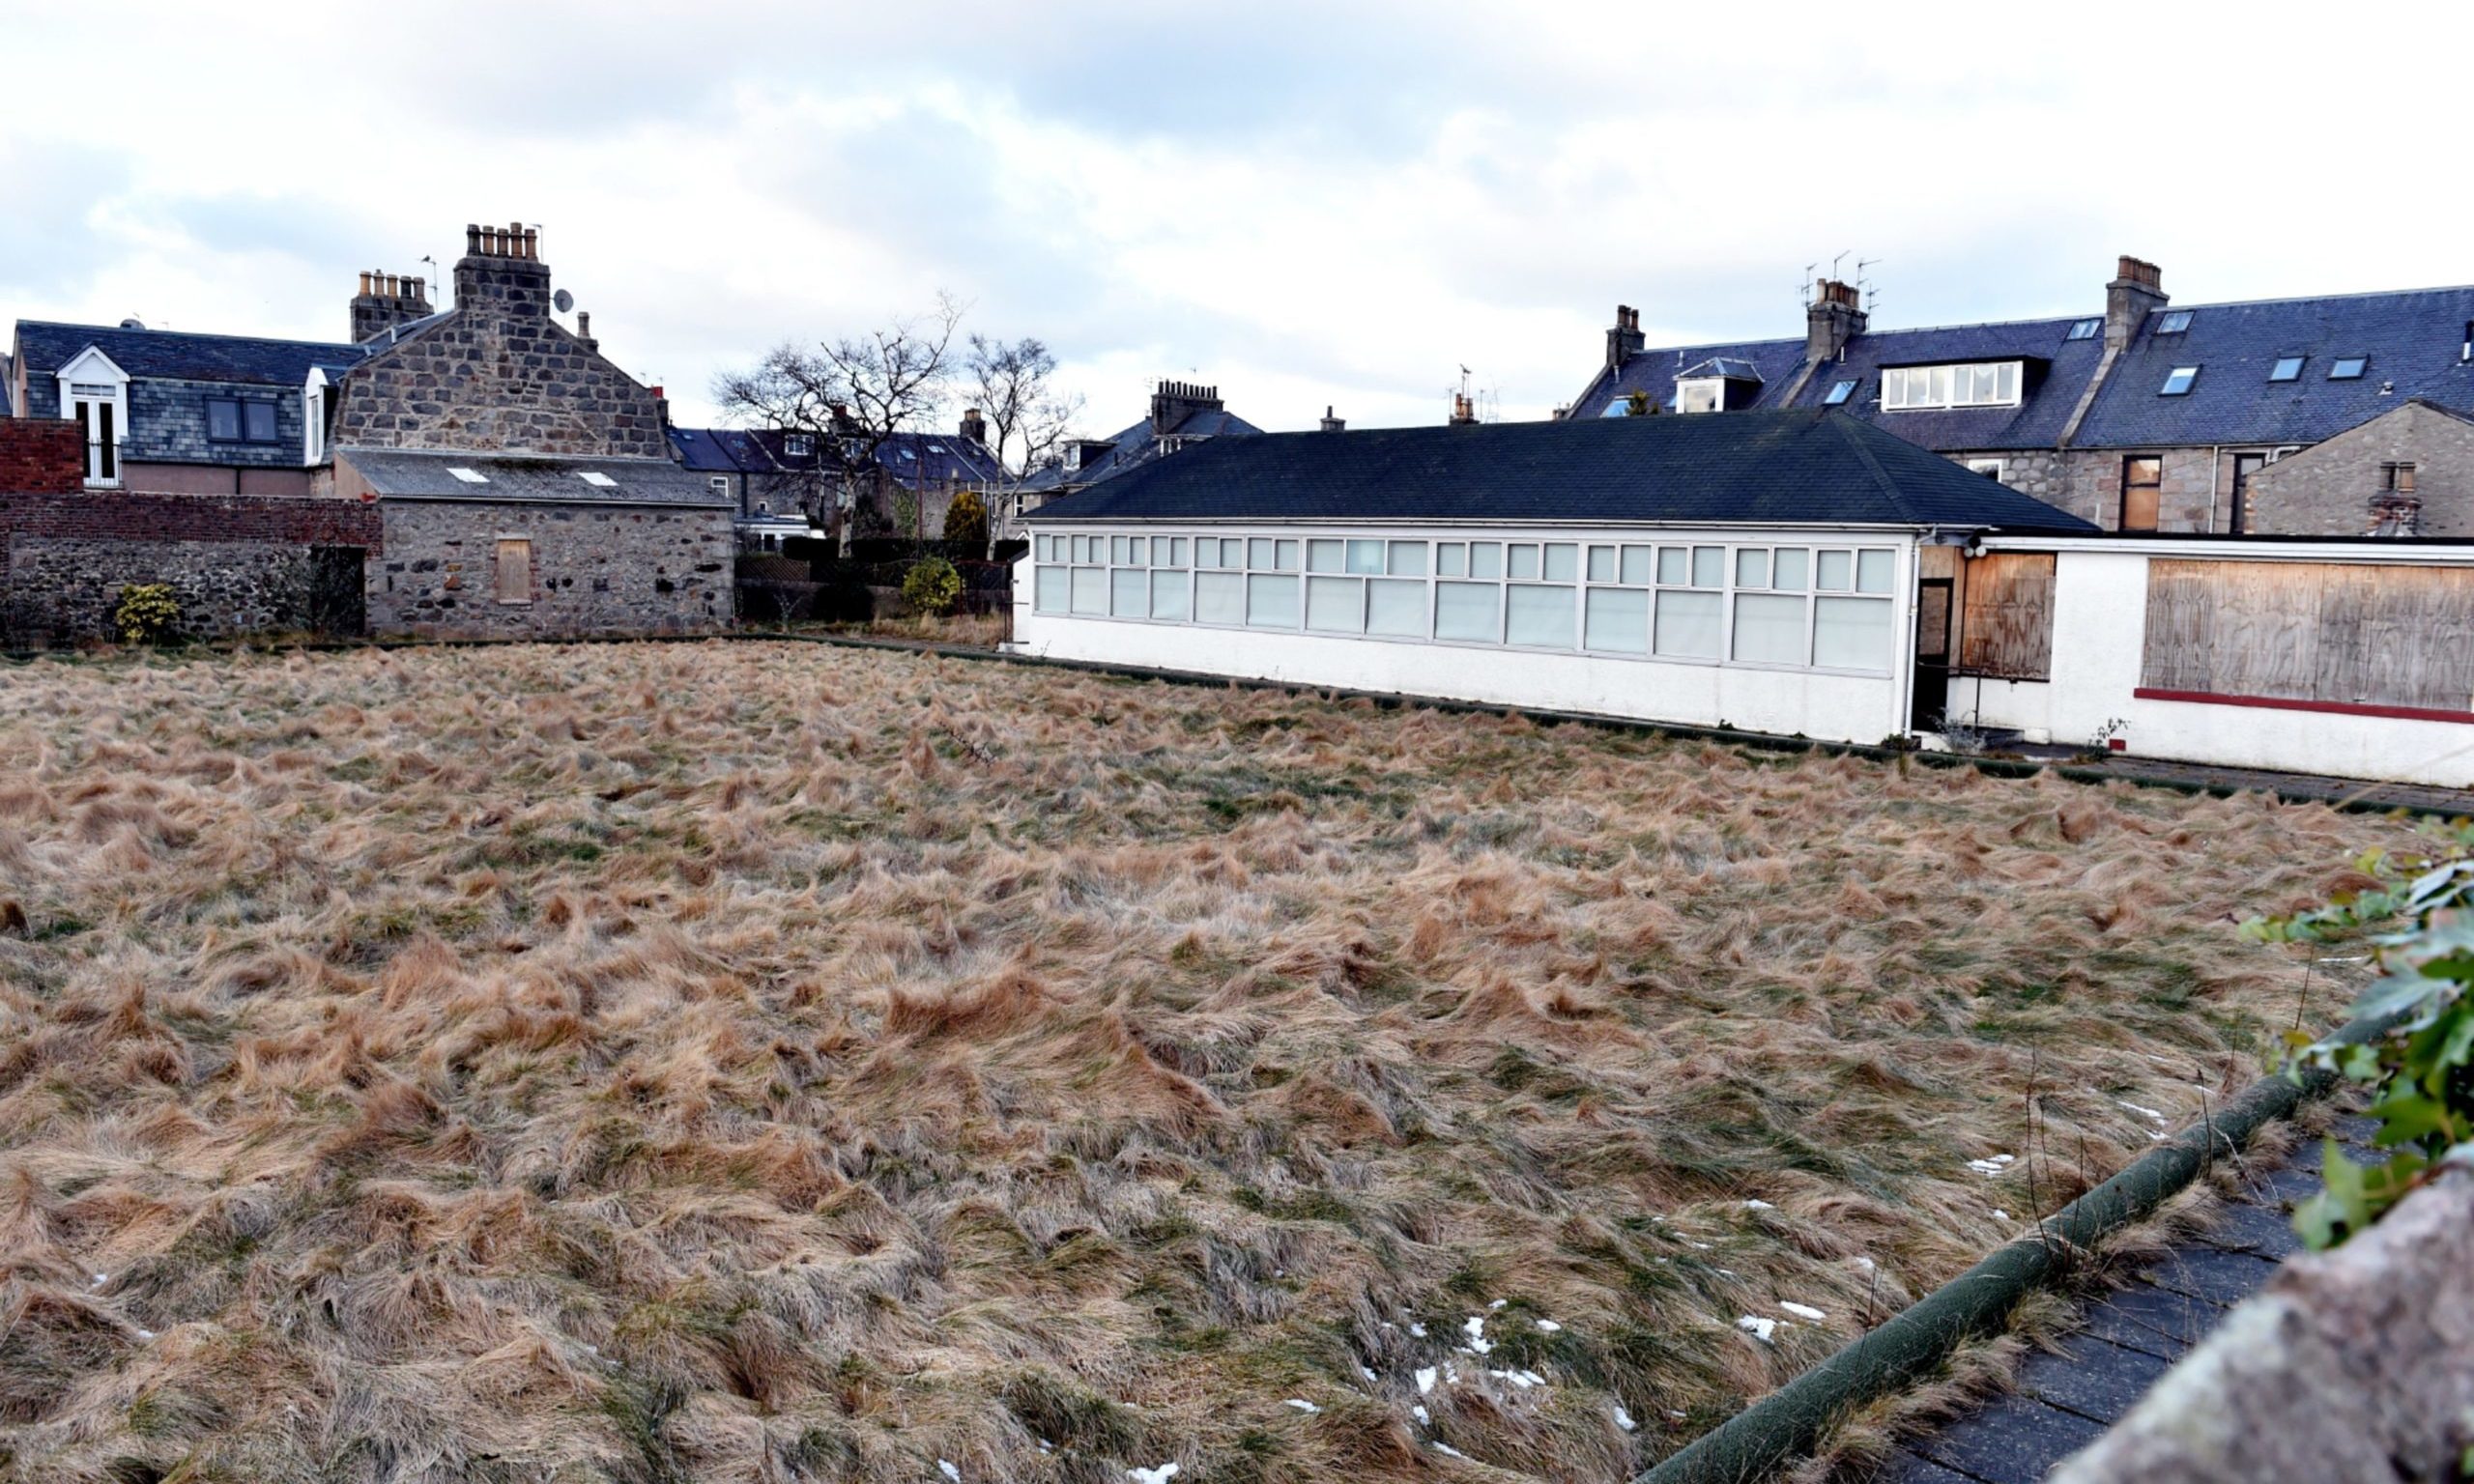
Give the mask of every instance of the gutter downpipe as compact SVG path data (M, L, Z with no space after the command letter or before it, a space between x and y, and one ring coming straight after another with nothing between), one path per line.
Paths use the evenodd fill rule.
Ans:
M2211 481L2208 513L2207 532L2212 535L2216 533L2217 511L2222 471L2222 445L2211 445Z
M1634 1479L1631 1484L1748 1484L1813 1451L1842 1417L1863 1404L1900 1389L1937 1365L1966 1338L1998 1330L2021 1298L2068 1271L2083 1250L2147 1214L2210 1166L2220 1143L2235 1154L2262 1125L2289 1116L2307 1099L2324 1096L2335 1084L2334 1074L2316 1070L2296 1075L2280 1072L2261 1077L2202 1120L2037 1223L2035 1234L2016 1240ZM2358 1044L2385 1033L2400 1016L2372 1016L2353 1019L2331 1038L2340 1043Z

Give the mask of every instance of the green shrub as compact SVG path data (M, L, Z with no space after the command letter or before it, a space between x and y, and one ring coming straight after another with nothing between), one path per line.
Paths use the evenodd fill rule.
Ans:
M131 644L153 644L162 642L173 636L180 617L179 607L171 586L163 584L139 584L124 586L113 617L114 627L124 642Z
M2299 1030L2289 1035L2292 1067L2323 1069L2374 1090L2370 1113L2380 1121L2374 1143L2392 1153L2385 1163L2363 1169L2349 1162L2331 1139L2323 1151L2324 1190L2297 1209L2295 1227L2315 1249L2332 1246L2356 1234L2448 1165L2474 1164L2474 827L2461 819L2438 832L2441 844L2426 858L2397 858L2375 849L2357 863L2379 886L2341 896L2326 909L2245 924L2246 934L2271 941L2326 942L2350 939L2384 925L2369 941L2381 975L2352 1007L2353 1018L2388 1018L2384 1032L2357 1045L2312 1039Z
M903 599L917 613L941 616L952 612L961 593L961 577L954 565L942 557L930 557L911 565L902 581Z
M966 489L956 495L944 517L942 538L948 542L967 543L984 554L989 537L989 517L986 503L978 492Z

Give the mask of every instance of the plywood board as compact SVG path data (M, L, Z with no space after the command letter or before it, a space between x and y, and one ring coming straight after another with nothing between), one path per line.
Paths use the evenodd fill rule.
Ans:
M2043 680L2050 678L2057 556L2047 553L1989 553L1968 563L1967 584L1961 625L1960 668L1981 675L2011 679Z

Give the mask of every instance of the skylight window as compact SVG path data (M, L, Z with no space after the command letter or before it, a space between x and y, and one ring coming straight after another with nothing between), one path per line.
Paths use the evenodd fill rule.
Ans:
M2193 311L2168 311L2159 320L2156 332L2161 335L2177 334L2187 331L2192 322Z
M1619 397L1610 401L1600 414L1600 417L1619 417L1627 415L1629 412L1629 397Z
M2306 360L2305 357L2285 357L2277 359L2267 379L2271 383L2292 382L2298 380Z
M588 471L579 472L578 477L590 485L599 488L615 488L617 482L610 476L598 471Z
M1858 384L1856 380L1849 379L1835 382L1824 398L1824 405L1832 407L1844 405L1849 399Z
M451 467L448 471L452 477L466 484L480 485L488 483L487 478L473 469L461 467Z
M2367 357L2339 357L2332 362L2328 375L2329 380L2350 380L2363 378L2367 368Z
M2103 321L2099 318L2088 318L2074 322L2067 330L2066 339L2070 341L2078 341L2095 338L2102 328Z
M2179 366L2172 369L2160 389L2160 395L2176 396L2188 394L2201 369L2195 366Z

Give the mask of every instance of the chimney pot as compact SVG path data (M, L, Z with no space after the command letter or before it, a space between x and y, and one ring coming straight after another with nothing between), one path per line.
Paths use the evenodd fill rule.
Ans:
M2161 269L2155 264L2127 254L2118 257L2116 278L2107 285L2107 305L2104 334L2107 348L2117 351L2128 344L2151 313L2171 302L2161 287Z
M466 256L477 255L479 248L479 227L475 224L468 224Z

